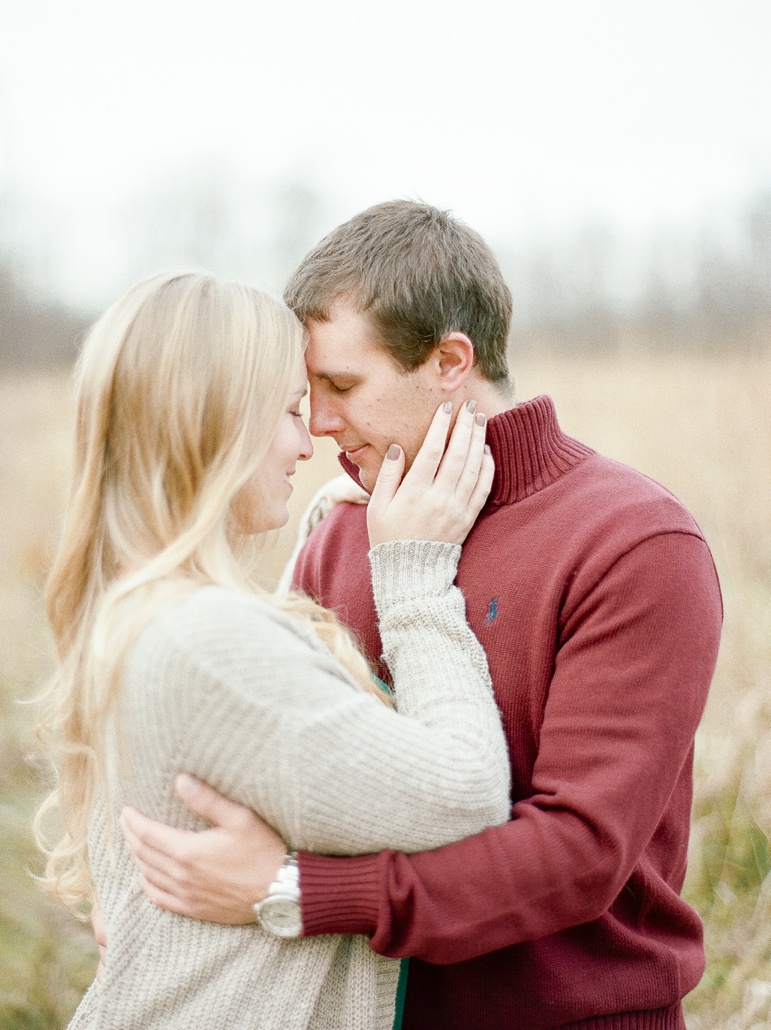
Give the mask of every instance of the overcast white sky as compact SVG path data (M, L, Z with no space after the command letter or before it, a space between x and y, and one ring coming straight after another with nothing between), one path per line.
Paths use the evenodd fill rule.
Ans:
M164 176L178 176L213 158L242 180L265 184L306 180L328 199L330 226L373 202L396 196L417 196L452 209L492 240L550 231L598 218L630 231L698 219L771 183L771 0L393 0L275 0L132 0L0 0L0 188L40 199L43 222L33 231L57 233L60 255L75 222L96 222ZM98 278L74 241L70 280Z

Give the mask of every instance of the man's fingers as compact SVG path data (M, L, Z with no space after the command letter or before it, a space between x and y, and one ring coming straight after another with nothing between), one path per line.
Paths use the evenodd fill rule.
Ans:
M199 836L196 832L171 828L149 819L133 809L125 808L121 816L121 826L125 842L142 877L147 881L165 890L183 895L191 889L195 882L193 864L188 853Z
M191 880L183 869L171 869L168 873L161 868L147 864L141 860L136 862L145 893L150 894L150 887L153 891L177 898L180 904L190 905L202 899L202 893L197 884L197 880Z
M186 887L183 877L176 875L168 875L160 868L146 862L139 857L135 863L139 872L144 890L149 893L148 888L151 887L155 891L172 894L180 898L186 898Z
M156 906L181 916L194 919L215 922L225 925L244 925L252 921L251 908L246 918L241 911L236 912L224 910L214 901L195 895L188 897L169 892L143 879L142 888L148 899Z
M175 789L179 797L190 810L214 826L225 827L241 821L243 809L241 805L225 797L209 785L186 773L180 773L174 780Z
M194 912L189 902L175 894L167 892L150 881L142 877L142 889L150 901L156 906L183 916L196 917Z
M129 849L135 857L140 857L147 862L148 852L167 857L179 852L189 831L173 828L149 818L130 806L125 806L121 814L120 821L123 834Z
M168 898L176 897L179 906L190 906L199 897L201 892L194 875L182 862L178 862L166 855L145 846L140 839L132 836L130 830L126 829L124 835L141 878L142 888L148 896L164 895ZM169 908L170 904L164 903L162 907ZM181 911L176 906L174 911ZM192 914L186 911L181 914Z

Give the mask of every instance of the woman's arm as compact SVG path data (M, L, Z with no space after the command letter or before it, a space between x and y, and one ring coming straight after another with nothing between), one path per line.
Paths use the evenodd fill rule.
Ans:
M229 741L240 741L237 757L250 757L246 767L231 757L223 765L176 763L265 814L293 844L312 839L315 848L341 854L392 845L407 850L434 846L507 818L509 765L483 652L466 623L462 596L452 584L460 548L424 540L376 546L372 556L374 584L380 610L386 655L397 677L400 705L411 717L400 717L360 694L340 696L339 670L315 639L315 666L309 667L307 653L297 659L289 642L273 630L246 664L246 684L264 660L270 665L262 685L280 686L282 716L265 719L278 735L268 738L262 728L249 724L259 713L236 710ZM370 507L370 528L381 541L407 533L462 541L486 497L492 478L492 461L484 452L484 420L464 407L447 451L444 446L451 413L441 408L429 432L426 444L401 485L404 455L387 461ZM220 627L209 617L190 639L201 644L201 633L213 635L202 650L210 658L237 623L227 616ZM198 720L205 739L228 706L221 698L213 711L205 706ZM180 847L189 854L190 836L168 829L165 841L180 833ZM271 754L272 766L254 768L262 750ZM152 813L152 798L134 800L136 806ZM128 830L135 853L146 849ZM142 870L152 882L154 859ZM256 641L255 627L245 628L246 639ZM210 683L204 698L218 696ZM233 780L239 770L245 773L245 782ZM285 626L299 634L296 621ZM307 807L293 803L298 794Z
M204 589L157 622L140 641L138 661L132 663L133 701L148 722L147 683L158 723L182 743L173 763L262 814L291 845L334 854L356 854L392 846L407 851L436 847L508 818L508 765L506 747L481 648L466 625L462 596L452 584L459 547L413 541L381 545L382 569L401 562L401 581L418 587L411 598L402 593L386 614L386 633L399 674L397 689L411 715L399 715L356 687L313 634L286 615L248 597L217 588ZM130 799L146 811L152 797ZM142 748L148 739L142 735L134 743Z

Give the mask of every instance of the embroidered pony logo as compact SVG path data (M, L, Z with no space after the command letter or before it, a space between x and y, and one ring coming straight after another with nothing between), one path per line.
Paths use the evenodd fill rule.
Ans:
M497 619L499 613L498 604L498 598L490 600L485 617L485 624L489 626Z

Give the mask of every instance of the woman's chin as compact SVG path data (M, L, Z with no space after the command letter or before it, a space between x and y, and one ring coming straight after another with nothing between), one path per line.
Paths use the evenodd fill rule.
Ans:
M264 513L260 527L255 532L258 534L279 530L286 526L289 520L289 509L285 507L283 511L277 511L269 515Z
M283 512L278 511L271 513L262 512L252 518L246 518L242 515L237 521L237 533L242 536L257 537L273 531L279 530L286 526L289 520L289 511L286 507Z

